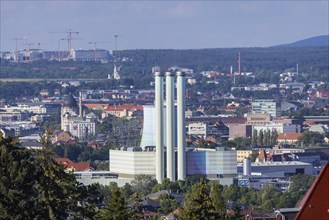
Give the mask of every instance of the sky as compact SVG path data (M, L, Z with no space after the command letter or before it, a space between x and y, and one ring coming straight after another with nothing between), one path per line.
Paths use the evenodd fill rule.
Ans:
M264 47L293 42L311 37L329 34L329 0L290 0L280 1L276 0L252 1L247 0L213 1L101 1L94 0L90 1L64 0L58 1L0 0L0 51L14 51L17 45L17 49L38 48L45 50L63 50L68 48L67 38L69 30L80 33L72 33L72 49L91 49L95 46L102 49L114 50L116 46L118 50L131 49L189 49L212 48L253 47ZM113 35L118 35L117 39Z

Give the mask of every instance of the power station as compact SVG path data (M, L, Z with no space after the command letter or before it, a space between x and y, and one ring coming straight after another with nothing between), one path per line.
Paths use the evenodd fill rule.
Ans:
M175 178L176 169L175 162L175 135L176 130L177 132L177 180L183 180L186 178L186 158L185 135L185 78L186 74L183 72L176 72L177 79L176 83L177 87L177 116L175 117L175 110L174 85L175 73L171 72L166 72L166 74L159 72L155 72L155 100L156 122L156 174L156 178L158 182L162 182L164 175L164 137L166 137L166 159L167 177L174 182ZM164 76L166 76L166 109L165 107L166 115L166 134L165 136L164 127ZM175 121L176 117L178 122L176 124Z
M186 72L169 72L163 73L156 71L154 72L155 82L155 100L154 105L143 105L143 130L141 142L139 147L123 147L109 151L109 170L118 175L117 184L130 181L140 174L152 175L160 184L166 177L172 181L179 180L184 180L187 176L202 175L212 180L218 180L221 184L226 185L232 184L234 179L237 175L236 151L231 151L224 147L220 147L215 149L195 148L186 149L186 136L185 111L186 107L185 98L185 94Z

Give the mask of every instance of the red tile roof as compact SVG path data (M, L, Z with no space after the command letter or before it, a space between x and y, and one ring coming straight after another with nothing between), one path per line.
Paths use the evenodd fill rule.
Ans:
M74 163L73 166L74 170L77 171L85 171L93 169L90 167L90 163Z
M82 105L86 106L84 107L91 108L96 108L103 107L104 109L108 107L109 105L110 104L96 103L87 103Z
M312 120L310 121L304 121L303 124L306 125L315 125L316 123L316 121Z
M65 168L69 168L72 167L73 163L74 162L67 158L55 158L55 160L56 162L61 164L64 165Z
M178 208L168 214L166 217L168 218L172 218L181 214L181 212L182 212L180 208Z
M262 149L259 154L258 157L260 159L265 159L266 160L267 159L267 155L264 149Z
M300 204L300 209L295 220L308 220L312 219L317 220L329 220L329 161L323 168L321 172L313 184L304 197Z
M93 169L90 165L90 163L75 163L69 159L67 158L55 158L55 161L63 165L65 169L73 169L75 171L85 171Z
M152 218L156 215L158 214L156 212L148 211L149 210L143 212L144 219L145 218Z
M114 106L109 106L103 111L117 111L130 110L128 111L135 110L143 110L143 107L138 105L130 104L126 104L122 105Z
M299 136L300 138L301 134L302 133L279 133L278 136L277 140L278 138L278 140L283 139L293 140L297 140Z

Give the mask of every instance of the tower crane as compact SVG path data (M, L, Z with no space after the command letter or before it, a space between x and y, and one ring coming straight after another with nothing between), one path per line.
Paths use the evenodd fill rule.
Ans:
M117 55L117 41L118 37L122 36L123 35L116 34L112 36L115 38L115 52Z
M100 43L109 43L107 42L99 42L93 41L95 42L88 42L88 44L92 44L93 45L94 55L94 61L96 61L96 56L97 44Z
M79 34L79 32L73 31L72 31L71 27L68 31L56 32L49 32L52 33L66 33L68 34L66 38L61 38L61 40L66 40L68 44L68 48L69 54L72 48L72 40L77 39L82 39L80 38L73 38L72 35L75 34ZM70 57L71 59L71 54Z
M23 40L26 38L22 37L16 37L11 39L15 40L15 53L17 53L18 47L17 49L17 44L19 40Z

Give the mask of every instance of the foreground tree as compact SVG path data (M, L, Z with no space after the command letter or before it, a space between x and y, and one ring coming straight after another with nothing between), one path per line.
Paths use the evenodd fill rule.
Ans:
M214 206L216 213L218 213L220 217L224 218L224 217L226 213L226 206L225 201L222 194L223 192L223 186L218 184L219 183L213 182L210 186L210 197Z
M76 181L73 175L65 173L62 166L56 163L51 157L51 152L47 146L48 142L44 142L44 148L41 152L28 150L23 148L11 138L0 138L0 216L5 219L65 219L69 217L90 219L94 214L94 205L86 187L79 185Z
M212 202L210 195L210 188L205 179L203 178L202 178L199 183L196 184L192 186L191 191L186 194L185 205L183 213L183 217L184 219L195 220L218 219L218 214Z
M28 219L37 215L31 208L35 206L37 198L31 195L38 193L35 187L36 181L33 177L34 169L34 160L26 150L19 149L17 142L10 138L3 139L5 138L0 137L0 199L0 216L4 219Z
M178 208L180 204L179 203L175 198L171 196L166 194L163 194L159 196L160 206L159 211L162 213L167 214Z
M157 184L157 181L151 176L143 174L136 176L134 180L131 183L132 188L133 192L139 193L145 196L150 193L151 193L152 188Z
M308 147L314 145L322 143L323 141L324 136L321 134L317 132L307 131L305 131L299 136L298 141L298 145L303 145Z
M95 219L103 220L107 220L111 219L116 220L125 220L130 219L134 215L130 211L126 203L123 195L120 189L121 188L117 188L112 191L110 199L109 199L104 208L100 210L100 211L95 217Z

